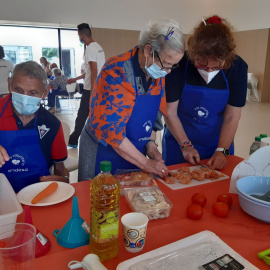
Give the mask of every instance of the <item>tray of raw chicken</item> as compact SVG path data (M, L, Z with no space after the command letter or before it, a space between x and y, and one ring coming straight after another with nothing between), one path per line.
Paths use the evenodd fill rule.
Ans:
M194 186L214 182L212 181L217 181L229 179L230 177L216 170L213 170L206 166L198 165L199 166L183 167L182 167L178 169L169 171L169 173L168 177L162 179L158 177L156 178L170 188L174 190L185 188L192 186Z

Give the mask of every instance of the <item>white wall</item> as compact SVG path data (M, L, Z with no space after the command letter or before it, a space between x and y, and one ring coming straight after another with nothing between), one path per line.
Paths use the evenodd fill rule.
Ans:
M0 10L0 23L4 21L14 21L43 23L62 24L66 24L75 26L82 22L86 22L97 28L104 28L134 30L141 30L148 21L162 17L168 17L176 19L180 24L184 33L190 33L195 25L200 21L202 17L206 17L210 15L217 14L228 19L237 31L252 30L257 29L270 28L270 0L168 0L140 0L136 1L132 0L35 0L2 0Z

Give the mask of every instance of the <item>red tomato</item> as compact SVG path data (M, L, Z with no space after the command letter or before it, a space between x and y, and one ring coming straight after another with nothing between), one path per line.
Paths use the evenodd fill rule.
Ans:
M220 194L219 196L218 194L217 201L218 202L223 202L227 204L228 204L229 208L231 208L233 202L232 197L228 194Z
M212 207L212 208L214 215L218 216L219 217L225 217L227 216L229 212L229 208L228 204L227 204L223 202L215 202Z
M203 214L203 209L200 205L196 204L191 204L191 205L187 207L186 214L188 218L192 219L197 220L201 218Z
M192 196L191 200L193 204L197 204L201 206L202 207L204 207L207 201L207 197L204 194L200 193L196 193Z

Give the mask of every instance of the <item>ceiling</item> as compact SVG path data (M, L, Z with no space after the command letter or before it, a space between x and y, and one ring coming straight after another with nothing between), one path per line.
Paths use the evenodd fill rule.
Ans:
M206 17L210 15L217 14L227 19L234 27L236 31L270 28L270 0L166 0L139 0L135 1L127 0L26 0L3 0L1 3L0 13L1 23L12 22L26 22L29 24L54 25L70 26L74 27L81 22L86 22L96 28L126 29L129 30L141 30L148 21L163 17L173 18L179 22L184 33L187 34L191 32L194 26L200 22L202 17Z

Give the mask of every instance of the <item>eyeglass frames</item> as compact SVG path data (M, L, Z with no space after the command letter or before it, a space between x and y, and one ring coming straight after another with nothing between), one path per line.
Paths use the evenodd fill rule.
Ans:
M180 65L176 64L175 64L171 67L164 67L164 66L161 60L157 51L155 50L154 52L156 55L161 65L161 70L166 70L164 71L168 70L169 71L178 67Z

